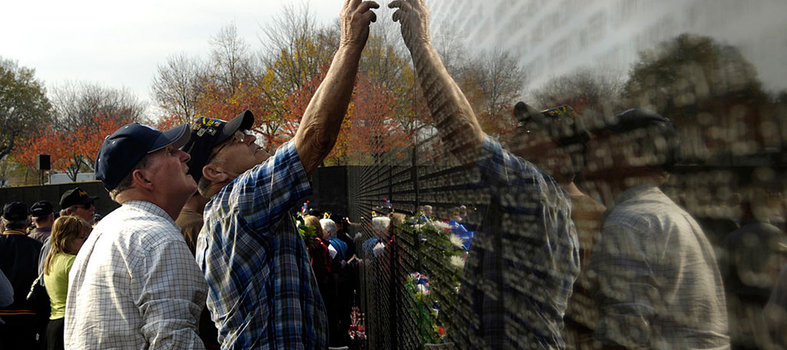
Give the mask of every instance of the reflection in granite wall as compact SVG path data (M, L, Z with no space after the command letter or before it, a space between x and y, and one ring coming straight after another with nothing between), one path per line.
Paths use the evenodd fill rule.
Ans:
M787 261L785 181L787 126L787 48L782 33L787 32L786 3L777 1L503 1L428 0L432 18L432 36L450 75L462 91L489 143L503 146L484 159L461 135L463 127L449 110L454 97L440 90L440 79L413 80L388 125L402 125L395 145L374 143L389 132L383 127L369 139L368 168L349 174L350 211L360 219L364 244L362 298L368 319L369 347L415 349L430 344L450 348L594 348L603 344L653 348L677 348L731 344L736 348L766 348L779 342L785 320L784 301L779 288L779 273ZM389 229L374 229L373 217L392 216ZM413 51L416 74L424 74L424 57ZM567 287L573 293L565 304L560 297ZM403 50L396 34L390 44Z
M786 88L787 70L782 63L787 56L787 46L783 34L787 29L782 13L787 12L787 2L763 0L743 2L732 0L688 0L651 1L637 0L550 1L528 0L501 0L481 2L468 0L429 0L429 5L433 17L432 28L435 34L448 31L473 51L497 48L512 52L529 74L528 87L535 88L555 76L566 74L583 67L608 70L612 73L624 74L636 59L638 52L651 48L659 42L683 33L707 35L739 47L761 72L766 87L773 90Z

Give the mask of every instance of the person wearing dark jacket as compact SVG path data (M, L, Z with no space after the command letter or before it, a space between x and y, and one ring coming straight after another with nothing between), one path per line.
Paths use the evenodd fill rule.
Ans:
M5 229L0 237L0 268L13 286L14 296L13 303L5 307L0 308L0 315L5 323L0 325L0 349L8 350L13 349L34 349L40 346L37 337L40 327L39 317L40 309L36 303L29 301L25 298L31 285L38 275L37 270L39 254L42 246L41 242L27 236L25 230L30 223L27 206L20 202L10 202L3 207L2 220Z

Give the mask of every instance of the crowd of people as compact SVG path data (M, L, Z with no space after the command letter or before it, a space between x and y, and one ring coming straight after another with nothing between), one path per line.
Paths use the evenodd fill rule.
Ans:
M341 43L293 138L270 154L255 143L254 117L249 110L228 121L204 117L165 131L132 122L107 137L96 158L95 173L119 208L95 222L94 198L78 187L63 193L58 214L50 202L4 204L2 215L3 232L0 245L0 349L174 349L237 349L324 348L348 344L349 315L358 283L357 258L384 255L394 241L389 231L394 215L371 218L373 236L356 248L358 239L347 232L351 222L331 219L314 212L298 221L291 214L312 190L309 177L333 148L349 103L361 57L378 4L372 1L346 0L341 13ZM715 252L699 223L660 189L678 160L676 130L670 119L635 107L587 128L568 105L539 111L521 102L513 108L520 125L506 147L484 133L466 97L448 73L430 39L428 10L424 0L395 0L390 3L438 133L449 154L478 170L477 186L489 200L479 209L480 225L460 232L467 255L460 302L471 322L465 335L452 338L459 347L476 349L625 347L638 348L731 348L731 334L725 279ZM785 346L785 272L771 280L775 257L755 271L737 269L739 282L756 285L764 319L757 339L769 339L767 346ZM750 232L757 232L765 247L784 245L784 233L752 218L727 241L730 246L751 244ZM468 209L458 207L451 225L459 227ZM757 245L732 263L756 259ZM583 178L583 189L574 182L580 173Z
M58 349L63 348L64 317L69 273L76 255L92 230L92 225L95 221L93 202L97 199L77 186L64 192L59 201L60 211L56 213L53 205L47 200L38 201L29 207L24 203L16 201L7 203L3 206L1 227L3 235L0 239L0 249L3 253L0 262L4 279L8 281L11 288L3 290L3 299L7 301L0 310L0 345L4 349L32 349L45 348Z

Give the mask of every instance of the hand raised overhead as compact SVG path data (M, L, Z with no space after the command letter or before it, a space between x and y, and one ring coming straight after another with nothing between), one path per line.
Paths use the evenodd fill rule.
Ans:
M376 21L376 14L370 9L379 8L379 4L374 1L346 0L340 13L341 23L341 45L347 45L361 49L365 46L369 33L369 24Z
M407 47L412 49L413 45L418 44L430 43L429 30L429 11L423 0L394 0L389 3L388 8L397 9L393 14L392 19L401 24L401 30L403 38Z

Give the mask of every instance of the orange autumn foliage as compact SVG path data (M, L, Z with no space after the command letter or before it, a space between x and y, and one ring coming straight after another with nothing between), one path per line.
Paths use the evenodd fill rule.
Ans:
M49 154L51 169L66 172L72 180L76 180L76 174L83 170L92 170L94 165L96 155L105 138L124 125L131 121L121 121L110 118L98 116L93 118L96 122L94 128L79 128L60 130L50 126L39 129L38 133L22 144L13 153L14 158L24 167L35 170L36 164L36 154Z
M373 81L362 73L358 73L352 97L334 148L326 159L326 163L335 164L345 164L351 160L360 160L366 156L385 153L395 147L403 146L406 141L405 133L394 120L396 100L393 92L386 88L381 83ZM288 95L285 102L287 112L281 127L274 137L273 144L277 146L292 138L300 125L301 118L313 96L325 76L326 71L325 66L321 72L304 83L301 88Z

